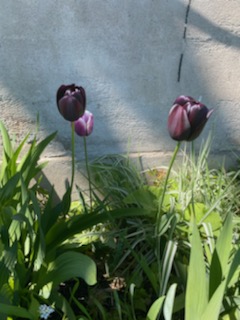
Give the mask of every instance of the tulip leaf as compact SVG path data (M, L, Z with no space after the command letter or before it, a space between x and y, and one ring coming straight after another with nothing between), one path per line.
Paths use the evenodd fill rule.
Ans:
M40 279L40 286L46 285L52 281L54 287L58 285L62 282L66 281L72 278L77 277L81 278L89 285L94 285L96 282L96 265L94 261L89 257L81 253L72 251L68 251L63 253L50 263L47 271L45 276Z
M0 303L0 315L3 314L7 315L8 316L15 316L19 318L28 319L34 319L34 316L25 309L21 307L17 306L8 305L3 303Z
M227 280L227 285L231 284L239 279L240 269L240 249L238 249L234 256L234 257L230 266L230 267ZM237 278L237 279L234 278L238 277ZM239 272L236 272L237 271Z
M219 285L221 284L223 277L225 277L228 270L228 263L232 246L232 215L229 213L224 223L223 229L222 229L220 234L217 240L215 249L213 254L210 268L209 291L209 299L211 297Z
M15 175L10 179L8 181L3 187L4 188L0 188L0 207L2 207L6 204L5 203L9 201L9 199L13 199L15 194L16 194L17 190L17 186L19 182L20 178L20 173L18 173Z
M216 211L213 210L204 220L205 223L210 223L212 227L212 230L215 231L219 229L222 225L222 220L220 214ZM194 203L194 212L196 220L196 223L199 224L199 223L202 219L208 210L208 209L205 204L198 202L196 203ZM184 218L189 221L191 220L191 217L193 213L192 210L192 204L188 206L184 213Z
M0 121L0 129L2 137L4 150L5 154L6 157L7 155L7 159L11 159L11 158L13 154L13 149L12 147L11 140L7 131L2 121Z
M18 170L21 170L24 174L24 178L26 182L27 185L33 177L35 177L37 173L39 173L41 169L41 165L38 165L38 161L42 153L49 143L53 140L56 135L56 132L48 136L43 140L37 144L35 139L34 139L28 152L26 155L22 160L19 165Z
M138 208L125 208L123 209L119 209L102 212L100 215L99 212L94 212L90 214L86 214L78 215L74 217L70 218L66 221L60 221L56 223L51 227L46 236L46 249L49 252L54 249L67 239L89 228L100 223L103 223L107 221L113 221L113 220L125 217L148 216L148 211Z
M162 308L164 300L165 300L165 296L162 296L160 297L156 300L154 302L151 306L147 314L147 316L146 320L156 320Z
M169 289L167 293L163 308L163 312L165 319L166 320L171 320L172 318L173 309L177 284L172 284Z
M143 187L136 190L131 193L124 199L124 203L128 205L132 205L134 204L145 209L149 211L149 213L153 213L156 212L157 206L157 197L155 193L151 190L149 186L143 186ZM159 196L159 188L156 188L158 193L158 198Z
M218 320L219 318L220 311L222 304L223 297L226 285L226 278L219 286L215 291L205 309L200 319L203 320L209 319L214 320Z
M193 228L191 242L191 249L189 266L187 284L186 294L185 309L185 320L200 320L201 316L205 309L207 304L207 290L206 273L205 264L201 240L197 226L195 220L193 223ZM198 282L197 289L196 287L196 278Z

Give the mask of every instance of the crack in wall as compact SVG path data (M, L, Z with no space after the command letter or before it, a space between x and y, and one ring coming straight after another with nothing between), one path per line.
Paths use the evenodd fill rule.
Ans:
M189 0L187 7L186 6L185 21L184 26L183 37L182 37L184 42L186 42L186 36L188 24L188 21L190 10L192 0ZM184 53L183 51L180 55L179 63L178 68L177 81L180 82L181 78L182 65L183 61ZM187 44L184 44L184 48L185 46Z

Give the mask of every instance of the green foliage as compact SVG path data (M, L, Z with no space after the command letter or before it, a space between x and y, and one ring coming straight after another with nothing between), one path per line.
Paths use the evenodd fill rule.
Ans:
M191 253L189 267L189 273L187 283L186 295L185 318L186 320L194 318L203 320L206 319L218 319L221 313L221 309L223 305L224 295L231 280L236 274L239 278L239 272L238 268L240 263L239 256L239 249L233 253L232 240L232 216L230 213L226 219L226 220L219 236L216 242L211 261L209 272L206 269L201 239L195 221L193 223L193 232L191 242ZM198 282L197 291L196 288L196 278Z
M52 134L38 143L35 137L26 152L25 149L28 136L23 139L19 146L15 149L4 125L0 121L0 126L3 142L3 153L0 171L0 302L0 318L4 320L11 316L14 318L39 319L39 305L44 304L55 306L56 312L61 313L71 319L75 319L74 311L61 291L61 285L71 279L81 279L89 286L96 284L97 278L96 264L92 258L83 253L77 235L86 230L98 224L124 216L138 216L143 214L143 210L135 209L125 210L121 209L107 210L105 206L100 206L91 212L74 215L69 214L71 203L71 189L67 189L60 203L54 204L52 198L52 192L46 192L41 187L41 171L46 164L39 164L40 157L43 151L54 138L56 134Z
M239 239L239 218L236 214L239 210L239 171L227 172L224 168L216 169L209 169L207 159L210 149L210 139L203 146L197 158L192 150L189 158L186 153L179 171L173 171L164 190L165 168L144 172L144 178L139 180L139 175L133 176L136 169L131 171L132 184L129 179L128 168L128 160L118 162L118 156L111 156L110 163L114 163L113 168L109 165L107 158L96 160L97 166L92 163L93 173L97 176L95 181L98 192L102 193L104 202L111 194L114 189L114 196L109 205L116 206L140 208L149 213L140 218L127 218L123 224L112 226L114 234L118 240L113 249L109 248L108 253L109 258L104 260L110 277L117 273L126 280L126 289L134 288L130 299L125 294L122 298L121 310L127 319L221 319L225 319L229 314L238 314L239 290L239 243L233 239ZM163 199L161 210L158 236L155 238L155 227L160 198ZM121 175L121 180L117 180L115 188L115 178ZM129 310L128 305L134 306L134 311ZM115 163L121 163L118 168ZM136 305L141 305L141 311ZM109 172L106 179L105 172ZM159 249L159 256L155 254Z
M61 201L55 205L52 198L53 190L43 190L41 186L41 172L45 165L39 161L43 151L54 138L56 134L52 134L39 142L35 137L27 149L28 135L15 149L4 125L0 121L0 128L3 144L3 152L0 170L0 319L39 319L39 306L45 304L54 308L54 318L59 319L147 320L214 319L229 320L239 318L240 289L240 258L239 235L240 228L239 209L239 171L226 172L224 168L216 170L208 168L207 159L210 149L209 140L204 144L197 158L192 147L189 157L185 151L182 165L173 171L166 181L166 168L157 168L153 170L142 172L134 166L128 157L116 155L102 157L91 163L91 202L89 206L79 188L79 201L71 202L71 187L67 188Z
M41 191L37 176L41 171L44 165L38 164L41 154L45 148L55 136L53 133L38 144L36 137L25 154L20 156L21 152L26 143L28 136L24 139L17 149L13 148L11 140L3 124L0 121L0 128L3 140L3 154L1 167L0 184L1 185L0 194L1 203L0 208L0 231L1 235L0 242L1 251L0 258L0 263L2 271L1 278L0 300L2 304L1 311L1 319L5 319L9 315L33 319L39 319L38 308L33 311L31 307L34 301L33 296L40 294L36 288L37 280L43 264L45 264L46 250L45 235L43 225L44 219L42 203L39 201L38 196ZM52 199L49 196L44 213L50 215L52 210L47 211L46 208L51 208ZM41 299L37 303L39 306ZM51 260L46 263L50 264Z

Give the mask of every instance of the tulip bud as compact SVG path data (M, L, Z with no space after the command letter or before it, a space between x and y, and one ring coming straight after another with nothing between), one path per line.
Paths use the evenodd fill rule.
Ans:
M86 99L85 90L81 87L77 86L76 87L74 83L70 85L64 85L60 86L57 92L57 96L56 97L58 109L60 113L66 120L70 121L74 121L76 120L83 115L86 107Z
M82 117L81 117L77 120L74 122L75 130L76 134L80 136L87 136L91 134L93 130L94 121L93 114L90 112L86 110Z
M197 138L200 134L213 111L213 109L209 110L205 105L195 100L191 97L182 95L177 98L174 103L169 113L168 120L168 128L170 136L175 140L180 141L191 141Z

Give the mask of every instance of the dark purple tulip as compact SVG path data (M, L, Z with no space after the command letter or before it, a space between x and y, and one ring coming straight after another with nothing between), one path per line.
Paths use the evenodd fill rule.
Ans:
M205 105L196 100L191 97L182 95L177 98L174 103L169 113L168 120L168 128L170 136L175 140L180 141L191 141L197 138L200 134L213 111L213 109L209 110Z
M82 117L81 117L77 120L74 122L75 130L76 134L80 136L87 136L91 134L93 130L94 121L93 114L90 112L86 110Z
M76 120L83 115L86 107L86 96L85 91L82 87L78 86L75 86L75 84L70 84L72 85L64 85L60 86L57 92L57 96L56 97L58 109L60 113L64 118L65 119L72 122Z

